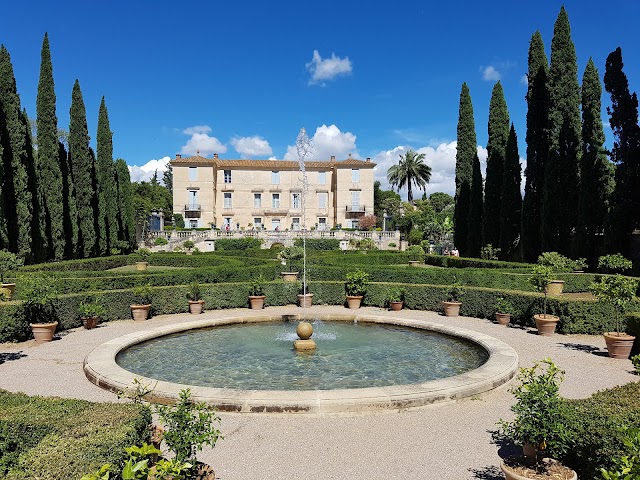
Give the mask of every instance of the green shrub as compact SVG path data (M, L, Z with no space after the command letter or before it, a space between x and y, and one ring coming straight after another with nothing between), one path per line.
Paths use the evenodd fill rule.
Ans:
M141 443L148 438L151 415L148 408L131 404L96 403L79 400L39 397L30 397L21 393L12 393L0 390L0 477L15 480L37 479L58 480L79 479L85 472L98 470L105 462L120 466L125 460L124 448L132 444Z
M242 238L220 238L215 240L215 246L216 250L228 251L229 250L236 250L259 249L263 243L262 239L254 237L246 237Z
M155 237L154 244L156 246L164 246L168 244L168 240L164 237L157 237L156 239Z
M493 246L492 244L488 244L484 246L483 246L481 250L481 258L484 260L498 260L498 254L500 253L501 249Z
M348 272L345 277L345 291L347 296L363 296L366 294L369 283L369 275L365 272L361 270L355 270L357 271Z
M306 242L306 250L311 251L315 250L318 251L324 251L337 250L339 249L340 241L334 238L307 238L305 244ZM300 238L296 238L294 242L294 246L302 247L304 241Z
M472 258L457 257L437 255L426 255L426 263L435 266L461 268L482 268L505 269L530 269L533 265L524 263L499 261L495 260L487 260Z
M425 252L423 248L419 245L414 244L408 247L405 252L411 261L423 261L425 254Z
M10 271L14 271L23 264L23 260L13 253L9 252L6 250L0 250L0 282L3 283L5 282L5 277Z
M64 261L47 263L24 266L19 269L21 272L44 271L57 271L62 272L85 271L97 271L120 267L132 263L132 256L122 255L105 257L96 258Z
M633 263L620 254L612 254L599 257L598 262L598 268L608 269L609 271L618 272L622 272L630 269L633 267Z
M570 259L562 255L557 252L543 252L538 258L538 264L546 266L550 268L555 272L568 272L572 271L574 266L574 262Z

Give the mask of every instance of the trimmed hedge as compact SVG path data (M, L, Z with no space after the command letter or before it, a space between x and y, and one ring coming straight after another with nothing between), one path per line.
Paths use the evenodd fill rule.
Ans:
M640 313L631 312L625 315L626 332L636 337L631 353L631 357L635 355L640 354Z
M15 480L41 478L51 480L79 479L84 473L96 470L106 462L121 466L127 457L123 449L148 440L151 415L148 408L132 404L96 403L78 400L42 397L30 397L21 393L11 393L0 389L0 477Z
M216 250L236 250L259 249L264 241L260 238L252 237L245 237L243 238L219 238L214 241Z
M494 260L486 260L475 258L470 258L447 256L429 254L425 256L425 263L429 265L444 267L465 268L477 268L522 269L531 269L533 264L522 263L518 262L510 262Z
M323 251L338 250L340 245L340 240L333 238L307 238L305 243L306 245L306 249L310 251ZM303 246L303 238L296 238L293 245L301 247Z
M601 477L598 469L611 467L613 459L626 454L626 448L623 443L623 435L619 427L625 426L635 428L640 428L640 383L634 382L625 385L597 392L587 399L571 400L565 400L568 408L565 424L569 431L573 433L573 443L565 457L561 459L563 463L576 471L579 478L592 479Z
M19 271L33 272L34 271L75 271L79 270L86 271L106 270L123 266L134 262L133 256L121 255L75 260L69 260L47 263L30 265L21 267Z

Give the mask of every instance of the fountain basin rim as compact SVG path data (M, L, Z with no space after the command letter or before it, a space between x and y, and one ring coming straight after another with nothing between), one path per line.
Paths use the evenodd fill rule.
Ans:
M117 353L131 346L155 338L186 331L223 325L302 320L303 315L293 314L238 316L190 321L136 332L112 339L98 346L85 357L83 368L86 377L97 386L116 393L133 386L133 382L136 378L145 384L155 385L155 390L144 398L155 403L170 404L178 401L180 389L190 388L193 400L202 401L223 411L246 413L283 413L316 414L357 413L414 408L438 402L455 400L479 394L500 386L513 378L518 368L518 354L512 347L494 337L474 331L423 320L381 316L369 314L322 314L314 315L318 320L334 322L338 321L388 324L432 331L468 340L486 350L489 356L488 360L478 368L452 377L415 384L405 384L389 386L351 389L289 391L285 390L248 390L194 386L163 381L137 375L120 367L116 362Z

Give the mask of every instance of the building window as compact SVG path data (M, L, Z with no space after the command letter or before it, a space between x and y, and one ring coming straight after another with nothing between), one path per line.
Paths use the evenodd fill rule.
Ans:
M253 204L254 208L261 208L261 198L262 194L260 193L254 193L254 202Z
M360 191L352 191L351 194L351 206L354 207L359 207L360 205Z
M360 181L360 170L358 169L352 169L351 172L352 182L355 183L359 183Z
M327 228L326 218L322 217L318 218L318 225L317 229L320 231L324 231L328 229Z
M272 230L278 231L280 228L280 219L276 218L273 218L271 222L271 226Z
M190 210L194 210L198 209L198 200L197 193L199 193L195 190L190 190L188 191L189 197L189 201L188 205Z
M189 181L197 181L197 167L189 167Z
M224 170L224 183L227 184L231 183L231 170Z
M318 172L318 184L321 185L325 185L326 183L326 173L325 171L322 171Z
M326 209L327 207L327 202L328 194L325 192L321 193L318 193L318 209Z
M223 207L226 208L232 208L232 193L230 192L225 192L224 195L224 200Z
M228 231L231 229L231 225L232 218L230 217L225 217L224 216L222 229Z
M189 221L189 227L192 228L198 228L198 221L197 219L193 220L193 219Z
M272 171L272 182L270 182L274 185L276 185L280 184L280 172L278 171Z
M292 230L295 231L299 231L300 229L300 218L292 218Z
M291 196L291 208L294 209L300 209L301 207L301 194L299 193L292 193Z
M273 194L272 195L272 208L276 209L280 207L280 194L275 193Z
M262 229L262 218L260 217L255 217L254 220L254 225L255 229Z

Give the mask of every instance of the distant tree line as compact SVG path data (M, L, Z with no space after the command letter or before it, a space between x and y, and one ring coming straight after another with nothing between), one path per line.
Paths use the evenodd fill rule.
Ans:
M107 109L104 96L100 105L97 130L96 153L90 146L85 107L78 79L73 86L68 135L61 136L56 111L56 100L48 35L45 34L42 47L40 75L37 94L35 122L30 122L26 112L21 106L10 56L3 44L0 49L0 249L6 249L19 255L28 263L108 255L132 250L135 245L135 223L132 199L133 195L128 168L124 159L113 160L113 145Z
M605 251L630 255L630 234L640 227L640 128L638 124L638 101L635 93L630 93L619 47L607 57L604 85L611 98L611 106L607 110L615 140L611 152L604 148L605 138L601 115L602 88L597 68L590 58L579 85L575 47L571 39L569 18L563 6L555 22L550 64L547 59L541 34L536 31L531 38L528 61L526 182L523 199L520 188L522 180L516 133L510 119L501 84L497 82L492 92L488 123L487 162L485 179L481 177L471 97L467 85L463 84L460 96L456 159L455 228L454 240L462 255L479 256L483 245L499 246L501 258L512 260L535 261L542 251L555 251L573 257L585 257L593 263L596 257Z

